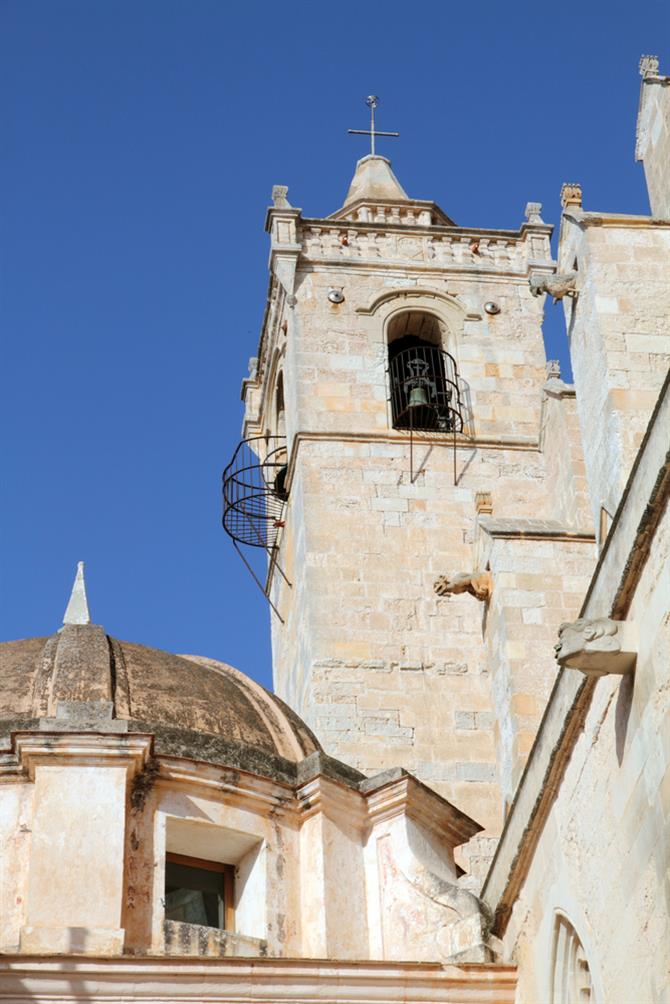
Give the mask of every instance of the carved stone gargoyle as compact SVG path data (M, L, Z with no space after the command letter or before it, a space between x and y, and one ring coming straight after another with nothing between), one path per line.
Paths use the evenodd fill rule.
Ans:
M576 287L577 271L550 275L534 272L529 275L529 284L532 295L536 297L546 293L552 296L554 304L566 296L576 298L578 294Z
M489 570L482 572L458 573L451 576L441 576L434 582L434 589L438 596L453 594L468 593L481 601L485 601L489 599L492 589L492 577Z
M556 659L562 667L580 670L588 675L597 676L629 673L634 667L637 654L637 634L634 622L617 621L606 618L580 619L573 622L562 624L559 629L559 642L555 647Z

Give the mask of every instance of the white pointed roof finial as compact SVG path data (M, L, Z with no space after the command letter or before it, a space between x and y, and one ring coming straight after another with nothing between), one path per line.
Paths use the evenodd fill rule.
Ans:
M81 560L77 566L77 570L70 597L64 617L63 625L79 625L90 624L91 620L87 601L84 577L84 564Z

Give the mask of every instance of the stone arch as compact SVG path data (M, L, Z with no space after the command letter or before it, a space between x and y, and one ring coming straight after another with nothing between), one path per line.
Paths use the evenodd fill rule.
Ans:
M285 419L286 403L286 391L284 379L285 345L280 349L275 349L269 363L263 394L263 401L264 427L267 435L286 435L286 423ZM283 431L279 432L278 425L279 414L277 407L278 403L284 404L284 418Z
M273 420L275 435L286 437L286 413L283 368L279 367L274 384L273 405Z
M433 315L441 326L448 342L442 346L453 355L457 355L457 350L467 315L467 311L457 297L434 289L415 287L401 289L390 289L374 295L366 307L358 309L357 313L374 317L378 320L386 343L388 327L394 316L408 311Z
M551 1004L594 1004L593 984L589 962L582 942L573 924L563 912L557 911L554 918L554 927L552 947L551 978Z
M387 290L375 297L367 308L358 312L374 318L375 336L381 340L380 348L387 373L387 392L390 405L389 422L395 428L442 432L461 432L463 428L463 410L456 352L467 313L455 298L435 290L412 288Z

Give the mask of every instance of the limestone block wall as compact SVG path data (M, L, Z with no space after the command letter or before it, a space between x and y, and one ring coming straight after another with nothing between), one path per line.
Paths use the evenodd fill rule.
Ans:
M343 273L342 267L312 265L296 272L296 305L288 317L287 357L293 389L288 391L292 406L286 408L289 437L298 432L364 433L391 431L386 330L389 320L406 310L432 313L443 327L443 347L455 357L460 376L462 405L468 419L467 431L479 437L537 439L540 403L538 390L544 381L545 358L541 334L542 303L531 296L525 275L514 279L493 276L413 275L406 269L390 268L381 273L360 270ZM328 291L342 286L346 300L341 305L328 302ZM485 301L499 304L501 313L490 317L484 310Z
M564 526L587 531L593 526L589 492L575 391L574 387L554 377L549 379L543 389L540 445L545 458L551 501L551 517Z
M492 487L494 509L531 517L548 506L542 457L537 450L457 450L457 469L469 464L461 485L453 486L452 450L433 446L432 464L410 484L406 443L334 443L326 439L301 442L282 548L293 586L290 590L276 575L274 601L287 620L283 626L273 617L275 672L281 695L306 718L330 752L369 773L402 763L497 833L502 822L494 722L519 717L520 755L527 753L555 670L551 641L560 622L575 616L594 561L593 544L589 537L567 544L520 538L507 543L507 562L495 560L494 597L504 598L504 618L515 647L515 695L535 693L531 706L518 695L513 706L491 689L498 663L506 665L512 651L496 645L500 619L469 595L438 598L431 587L438 575L474 567L475 493ZM298 569L294 553L296 542L302 553Z
M659 61L654 57L643 57L640 66L642 77L640 101L637 125L636 160L643 162L652 215L660 219L670 219L670 77L659 74Z
M578 299L565 301L570 348L594 522L597 526L601 505L613 516L670 363L670 332L666 323L670 307L670 225L657 225L638 217L612 217L582 212L580 207L568 206L563 216L558 265L563 272L577 266Z
M487 613L486 633L487 659L490 668L492 701L494 707L493 732L497 757L497 776L505 810L509 808L535 737L538 725L556 678L557 669L553 648L560 624L576 618L595 560L595 542L587 533L570 535L557 524L533 519L501 520L481 519L482 550L493 575L494 588Z
M663 998L670 961L670 931L665 880L670 862L670 845L666 837L670 823L670 711L667 699L670 675L670 515L666 509L626 619L637 622L640 647L634 675L599 679L583 730L576 743L505 934L505 957L519 964L518 1004L551 999L552 951L558 915L566 916L582 943L596 1001L636 1001L646 1004Z
M531 295L527 276L530 266L550 270L548 227L539 223L514 234L425 231L399 233L386 226L370 227L288 218L294 258L289 281L284 258L274 266L287 295L272 291L254 388L247 388L247 427L273 431L273 385L281 368L286 406L290 494L278 555L292 586L274 574L272 598L284 621L272 617L274 683L277 692L311 724L328 751L368 773L402 763L497 833L503 821L493 723L498 716L518 713L491 693L492 657L486 642L486 611L472 596L436 597L432 587L437 575L473 570L477 492L490 492L496 514L512 517L553 516L559 509L539 442L545 362L541 328L543 303ZM416 435L411 458L408 433L392 429L388 377L388 327L402 312L429 312L440 324L443 346L457 361L466 434L453 450L453 437L430 433ZM574 499L568 481L579 476L579 447L572 442L569 462L551 468L552 481L560 474L564 499ZM276 254L283 238L279 225L270 224ZM521 663L528 674L547 672L527 658ZM525 708L524 726L542 710L539 700L531 713ZM579 502L571 501L570 519L580 519ZM332 289L344 295L338 304L328 298ZM562 438L571 420L555 427ZM486 303L498 305L499 313L487 313Z

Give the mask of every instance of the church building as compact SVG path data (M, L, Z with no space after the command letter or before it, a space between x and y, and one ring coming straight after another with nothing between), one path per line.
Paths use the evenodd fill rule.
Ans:
M15 1002L399 1002L449 1004L659 1004L670 999L670 85L655 57L643 56L635 156L644 166L652 215L635 216L593 209L578 183L563 184L557 260L539 202L529 202L516 230L461 227L436 203L411 197L374 145L376 98L370 96L372 153L359 161L342 205L326 218L312 218L289 202L287 186L275 186L265 222L270 244L269 288L258 348L242 386L244 436L223 475L223 527L267 598L272 637L274 694L228 664L208 657L172 654L111 637L91 614L80 564L62 627L53 634L0 644L0 999ZM545 354L541 323L552 300L563 308L575 384Z

